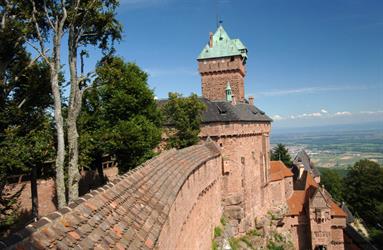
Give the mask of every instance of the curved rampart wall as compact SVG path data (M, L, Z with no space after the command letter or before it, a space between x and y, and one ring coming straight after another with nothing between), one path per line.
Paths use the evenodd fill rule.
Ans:
M221 170L222 161L219 156L206 162L193 170L179 191L175 201L172 206L167 220L161 232L158 245L160 249L210 249L213 232L214 227L219 224L222 213L221 198L221 178L222 168Z
M19 249L69 249L78 247L84 249L159 249L190 248L191 244L207 249L210 247L213 227L218 224L221 213L220 202L220 178L221 158L219 150L214 143L210 142L203 145L193 146L179 151L173 150L165 152L134 170L129 172L106 185L85 195L69 205L28 226L5 241L0 243L0 248Z

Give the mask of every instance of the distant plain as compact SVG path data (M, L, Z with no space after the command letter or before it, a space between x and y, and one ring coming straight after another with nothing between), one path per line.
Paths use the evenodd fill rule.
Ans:
M363 126L341 126L293 129L276 129L272 132L271 139L271 147L274 147L277 143L281 143L287 146L293 159L299 150L303 149L307 152L317 168L336 168L342 176L346 173L342 170L351 166L360 159L368 159L377 162L383 166L383 124L375 124L372 127L370 124Z

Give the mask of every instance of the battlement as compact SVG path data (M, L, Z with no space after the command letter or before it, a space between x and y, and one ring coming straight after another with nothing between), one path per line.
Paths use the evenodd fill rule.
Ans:
M237 72L237 71L244 77L246 73L246 70L241 57L239 56L232 57L220 58L208 59L199 61L198 65L198 69L200 73L202 76L206 74L212 74L226 72Z

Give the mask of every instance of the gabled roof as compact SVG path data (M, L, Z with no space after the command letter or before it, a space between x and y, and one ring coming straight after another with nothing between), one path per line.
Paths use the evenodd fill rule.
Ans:
M310 173L314 177L320 176L320 174L318 170L311 161L310 157L308 155L305 150L301 149L303 150L299 151L293 161L293 163L296 167L299 162L303 164L304 165L304 169Z
M247 57L247 49L239 39L231 39L228 35L224 29L222 25L220 25L217 30L214 34L212 38L212 47L209 46L209 43L206 45L199 55L197 59L199 60L204 59L215 58L235 56L239 55L246 59Z
M291 197L287 200L287 204L289 209L287 215L299 215L305 212L305 208L306 208L310 199L316 194L318 194L318 192L325 197L327 203L330 208L332 216L341 217L346 217L345 212L333 201L331 196L326 190L321 188L315 181L311 175L304 171L301 178L296 181L301 183L298 185L294 185L294 191Z

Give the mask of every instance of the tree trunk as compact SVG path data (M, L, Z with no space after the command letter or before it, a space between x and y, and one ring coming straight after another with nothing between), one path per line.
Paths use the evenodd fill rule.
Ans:
M96 157L95 163L97 168L98 174L101 182L101 186L102 185L106 184L106 179L104 175L103 167L102 162L102 157L101 153L98 153Z
M39 216L38 213L38 200L37 181L37 168L34 164L32 167L31 178L30 177L31 184L31 188L32 206L32 215L34 220L37 220Z
M69 155L68 178L68 194L69 202L73 201L78 198L78 184L81 176L80 175L78 167L78 141L77 120L81 107L82 97L81 99L82 94L79 86L77 74L77 46L78 46L75 35L74 27L70 25L69 32L68 43L68 47L69 53L68 53L70 72L70 96L67 122L68 126L68 145Z
M57 31L54 36L53 56L53 60L51 63L51 76L50 74L52 92L54 100L54 113L55 123L57 135L57 152L55 164L56 176L55 183L56 181L56 191L58 208L61 208L66 205L64 173L65 148L64 133L62 111L62 107L58 76L61 64L60 59L61 41L62 31Z

